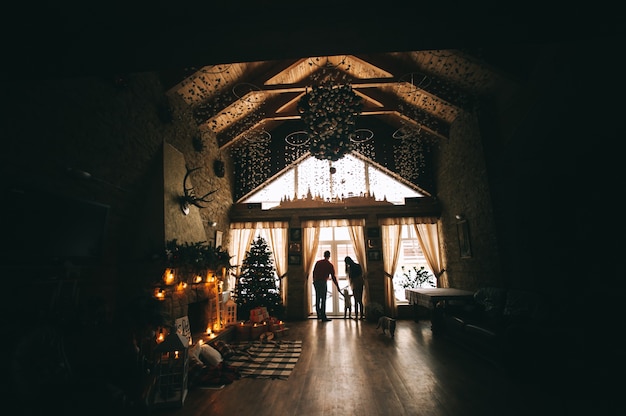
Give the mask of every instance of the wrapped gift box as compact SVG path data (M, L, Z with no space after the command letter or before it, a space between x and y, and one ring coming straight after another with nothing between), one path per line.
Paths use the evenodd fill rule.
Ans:
M250 312L250 321L253 323L261 323L265 322L269 320L269 314L267 311L266 307L259 307L252 309Z

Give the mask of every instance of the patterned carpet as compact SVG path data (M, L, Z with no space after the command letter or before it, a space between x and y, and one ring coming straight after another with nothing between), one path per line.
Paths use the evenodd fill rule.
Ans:
M225 362L239 371L241 377L283 379L287 379L295 367L302 350L302 341L270 341L263 343L259 341L254 341L235 344L231 346L238 352L226 359Z

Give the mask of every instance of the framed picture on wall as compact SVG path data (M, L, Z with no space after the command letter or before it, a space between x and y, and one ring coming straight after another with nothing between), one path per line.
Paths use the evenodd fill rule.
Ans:
M472 256L469 234L469 230L467 220L462 220L457 222L457 229L459 245L460 253L460 258L471 258Z
M300 265L301 263L301 255L297 254L289 254L288 259L288 264L291 265Z
M371 227L367 228L367 237L370 238L379 238L380 236L380 232L378 227Z
M297 242L291 242L289 245L289 252L292 253L300 253L301 251L301 244Z
M369 250L368 249L367 254L368 261L376 262L377 261L381 261L382 258L380 250Z
M188 339L191 339L192 333L191 335L190 324L188 316L183 316L185 317L177 318L175 321L176 332L184 336Z
M222 231L216 231L215 238L215 246L216 248L221 246L222 245L223 233Z
M302 232L301 228L291 228L289 231L289 237L290 241L294 241L297 242L301 241L302 236Z

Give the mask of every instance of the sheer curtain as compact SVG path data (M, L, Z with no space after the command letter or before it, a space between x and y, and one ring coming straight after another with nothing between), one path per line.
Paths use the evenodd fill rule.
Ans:
M229 253L231 256L231 264L235 266L234 271L228 278L228 290L234 291L237 277L240 275L242 262L253 240L255 231L254 223L250 222L244 223L231 223L229 233Z
M437 287L449 287L447 276L442 276L445 271L443 264L443 259L441 249L439 242L439 230L440 232L439 222L434 223L415 223L414 226L418 240L424 254L427 263L437 279Z
M447 279L442 277L444 272L442 254L439 239L439 220L435 217L417 217L415 218L388 218L380 220L383 242L383 264L385 275L385 296L386 306L394 315L397 314L397 307L395 301L395 292L393 284L393 277L397 268L401 238L402 225L414 225L419 243L421 247L428 265L437 278L437 287L447 287Z
M285 279L287 270L287 242L288 222L284 221L268 221L266 222L239 222L231 223L230 228L230 236L229 253L232 257L231 264L236 265L235 272L235 276L239 276L242 263L258 231L264 230L267 235L267 240L268 246L272 253L277 274L280 278L280 287L283 303L286 307L287 291L287 279ZM228 283L230 290L234 290L234 286L236 282L234 275Z
M364 282L363 301L363 305L366 306L369 294L369 286L367 276L368 267L367 266L366 249L364 235L365 222L360 222L352 221L348 227L349 233L356 255L356 262L361 265L363 274Z
M303 240L302 255L303 253L303 266L305 274L304 284L305 286L304 294L305 298L305 308L306 306L305 316L308 316L312 308L311 299L312 293L311 288L312 282L309 278L312 272L316 259L316 255L319 244L319 237L320 231L319 227L312 226L303 228L302 236Z
M275 226L268 229L269 235L269 246L273 253L274 260L277 273L280 279L280 288L283 305L286 307L287 303L288 279L286 279L287 275L287 256L288 224L285 222L280 224L280 228Z
M397 308L395 300L395 292L393 282L393 278L397 265L401 240L402 224L388 224L381 227L383 255L384 283L384 288L385 310L391 311L392 318L397 316Z

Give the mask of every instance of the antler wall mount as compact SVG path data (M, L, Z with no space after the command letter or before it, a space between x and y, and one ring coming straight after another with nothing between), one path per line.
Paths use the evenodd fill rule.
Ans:
M199 208L207 208L201 203L209 203L213 201L206 198L218 191L217 189L211 191L200 197L196 195L194 187L187 187L187 181L191 173L201 168L199 167L189 169L187 166L187 171L184 177L183 184L183 195L179 197L180 206L182 211L185 215L188 215L190 211L190 206L193 205Z

